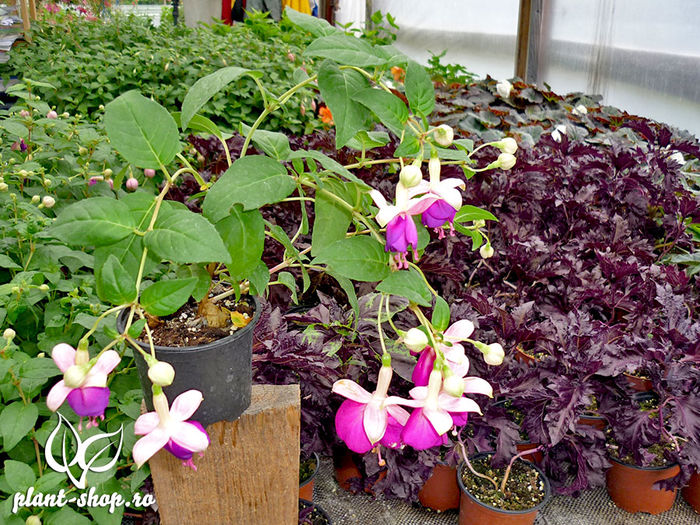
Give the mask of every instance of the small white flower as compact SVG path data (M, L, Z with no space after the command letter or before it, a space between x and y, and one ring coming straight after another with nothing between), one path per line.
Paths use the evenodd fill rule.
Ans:
M491 258L494 254L494 250L490 243L485 243L487 244L482 245L480 249L480 256L485 259Z
M51 208L55 205L55 201L56 202L54 198L50 196L44 196L42 199L42 203L45 208Z
M497 92L500 97L505 98L509 97L513 88L512 84L508 80L503 80L498 82L496 86Z
M566 130L566 126L562 125L557 125L554 130L551 134L553 140L557 142L561 142L561 136L562 134L566 135L567 131Z
M4 330L3 334L3 338L7 340L11 340L16 336L16 332L12 329L8 328Z
M573 114L577 116L581 117L587 114L587 108L582 104L578 104L572 111Z
M452 128L448 125L442 124L435 130L434 135L434 139L439 145L444 147L448 147L452 144L454 136L454 132Z

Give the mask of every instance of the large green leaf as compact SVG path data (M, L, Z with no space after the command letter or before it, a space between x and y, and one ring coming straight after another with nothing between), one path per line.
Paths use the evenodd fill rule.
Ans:
M365 129L365 122L369 116L369 111L361 104L352 98L356 93L369 87L367 79L358 72L350 69L341 70L334 62L327 60L322 64L318 74L318 83L322 96L332 113L336 129L336 147L341 148L359 131Z
M182 306L186 303L197 284L197 277L192 277L185 279L175 279L157 282L144 289L141 295L140 303L145 310L149 313L156 316L166 316L176 312Z
M79 201L70 205L61 212L49 231L55 237L70 245L93 245L97 246L115 243L132 233L136 225L127 205L120 201L107 197L94 197Z
M204 217L188 210L175 209L169 211L163 210L156 220L153 230L145 234L144 241L146 247L153 251L159 258L179 263L230 262L230 257L215 227Z
M25 405L20 401L16 401L5 407L0 415L0 433L3 438L3 450L8 451L15 447L20 440L29 434L37 420L38 416L38 409L36 404Z
M22 462L11 460L4 460L4 470L5 478L10 489L16 492L23 492L34 484L36 480L36 475L30 466Z
M406 72L405 85L405 90L411 109L417 114L427 117L432 113L435 103L435 99L434 86L430 77L424 67L413 61L409 61Z
M435 296L435 304L432 315L431 322L434 328L439 331L443 331L448 328L451 314L449 305L444 299L439 296Z
M226 266L234 280L242 280L255 270L260 260L264 246L265 235L263 218L259 210L243 211L242 205L234 205L230 211L230 215L217 222L215 226L221 237L231 257L231 263Z
M291 154L291 150L288 137L282 133L257 129L252 136L252 142L267 155L280 161L287 160ZM241 123L241 135L246 136L250 133L251 127Z
M138 91L132 90L120 96L105 106L104 125L112 146L126 158L128 162L140 168L151 168L156 169L170 163L181 150L177 125L168 111L158 103L141 95Z
M338 32L322 37L318 38L308 45L304 52L304 56L318 57L330 59L335 61L341 64L359 67L366 67L379 66L386 63L386 58L385 53L377 52L367 41Z
M289 176L285 167L277 161L265 156L247 156L237 160L208 191L202 207L204 215L214 223L229 215L232 204L242 204L245 210L255 209L267 204L278 202L293 192L296 187L294 180Z
M470 205L463 205L457 212L455 215L454 221L459 223L463 222L479 220L486 220L499 221L493 214L486 210Z
M326 247L336 241L344 238L352 219L352 212L327 193L326 190L347 202L345 198L345 187L338 181L329 180L324 183L324 191L317 191L314 205L315 215L312 236L312 255L318 255Z
M199 110L205 104L217 93L222 89L235 80L246 74L260 75L260 74L247 69L234 66L229 66L218 70L198 80L188 91L182 104L181 119L181 125L183 130L187 128L191 119Z
M284 12L291 22L299 27L315 36L325 36L339 32L340 30L332 26L324 19L304 14L297 11L288 6L287 6Z
M323 167L325 169L337 174L346 179L354 183L366 191L372 189L365 182L360 179L338 162L317 150L296 150L291 153L290 159L301 158L311 158L319 162Z
M128 271L120 262L116 256L110 254L107 259L99 274L99 278L96 277L96 289L99 298L106 302L118 305L129 303L136 298L136 275Z
M336 241L328 246L314 259L313 264L326 264L332 273L354 280L371 282L383 280L390 274L389 263L389 256L379 242L372 238L363 236L361 237L352 237Z
M388 294L404 297L419 305L428 307L431 306L432 297L431 293L419 272L413 268L409 268L409 270L404 270L392 272L382 282L377 285L377 290Z
M403 101L396 96L392 94L382 90L371 88L367 88L353 94L353 99L361 103L374 113L385 126L397 136L401 136L405 124L409 115L408 109Z

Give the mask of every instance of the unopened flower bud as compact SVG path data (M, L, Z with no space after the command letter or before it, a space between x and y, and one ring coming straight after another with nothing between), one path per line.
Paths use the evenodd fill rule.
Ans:
M454 374L452 374L444 379L442 387L443 391L455 397L461 397L464 392L465 387L465 383L464 379Z
M428 164L430 178L431 182L440 180L441 164L440 159L436 157L431 157Z
M587 114L587 108L582 104L578 104L572 111L573 114L578 116L581 117Z
M44 186L48 188L52 186L52 180L47 178L43 182Z
M71 365L64 373L64 382L67 387L72 388L78 388L82 385L85 380L88 371L86 365Z
M94 176L89 179L88 184L90 186L96 185L98 182L103 180L104 178L101 176Z
M36 357L41 358L47 357L46 356L45 352L39 352Z
M161 386L168 386L172 384L175 376L175 372L173 367L168 362L159 361L149 367L148 374L149 379L155 384Z
M427 335L421 330L417 328L410 328L406 333L404 340L404 344L411 350L415 352L419 352L425 348L429 343Z
M98 107L99 110L103 110L105 109L104 105L100 104Z
M0 191L7 191L9 187L6 183L2 182L1 184L0 182Z
M410 164L405 166L401 169L400 176L400 181L405 188L410 188L415 186L419 184L422 179L422 175L420 167Z
M52 110L47 113L46 118L50 119L54 119L58 118L58 115L56 111Z
M106 168L103 172L104 177L107 178L111 177L113 173L112 169Z
M486 346L486 352L482 350L485 362L490 365L496 366L502 363L505 355L503 347L498 343L493 343Z
M42 525L42 522L39 516L33 515L27 518L25 522L25 525Z
M478 229L485 227L486 223L484 219L478 219L474 221L473 222L473 226Z
M88 149L82 146L78 148L79 155L83 156L88 154Z
M449 147L453 142L454 134L453 128L446 124L442 124L435 130L434 134L434 138L435 142L441 146L445 147Z
M50 196L44 196L42 199L42 203L44 207L48 208L52 208L55 204L55 202L56 202L54 198Z
M518 147L516 140L510 137L507 137L498 142L493 145L497 147L504 153L513 154L517 151Z
M494 254L494 250L490 243L485 243L487 244L482 245L480 249L480 255L483 259L487 259L492 257Z
M501 153L499 156L497 161L500 168L504 170L510 170L514 166L516 162L516 158L514 155L507 153Z
M512 84L508 80L503 80L498 82L496 86L497 92L500 97L505 98L509 97L513 88Z
M137 189L139 184L137 179L132 177L127 180L125 184L127 189L132 190L132 191Z
M39 203L41 201L41 197L38 195L34 195L31 200L32 203L35 204Z
M29 174L30 173L23 169L17 172L18 175L23 178L27 177Z
M67 112L65 112L61 114L61 117L65 118L69 118L70 116L71 115Z
M13 339L16 335L16 333L13 329L9 328L8 328L4 330L3 334L3 338L9 341Z
M566 126L562 125L557 125L554 130L551 134L553 140L557 142L561 142L561 136L562 134L566 135Z
M295 57L293 53L289 52L288 51L287 57L289 61L293 62L295 61Z
M146 168L145 170L144 168L144 176L148 178L152 178L154 177L156 173L154 169L150 168Z
M47 284L43 284L39 286L39 290L43 292L48 292L49 290L49 286Z
M30 117L31 115L31 113L29 111L25 110L21 110L19 113L20 116L24 118Z

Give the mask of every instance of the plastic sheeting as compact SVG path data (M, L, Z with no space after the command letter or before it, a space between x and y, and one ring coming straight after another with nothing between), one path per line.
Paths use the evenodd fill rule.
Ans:
M683 0L544 0L538 84L548 83L557 93L578 92L604 95L603 103L667 123L700 135L700 3ZM392 13L401 29L396 44L399 49L424 65L430 57L428 50L438 54L447 49L443 63L458 63L481 76L490 75L496 79L511 78L514 73L519 0L372 0L372 9ZM340 0L340 11L345 21L365 22L365 0Z

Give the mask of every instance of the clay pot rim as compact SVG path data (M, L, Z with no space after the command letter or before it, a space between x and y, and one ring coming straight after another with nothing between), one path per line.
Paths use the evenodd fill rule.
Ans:
M310 476L305 480L298 485L300 489L304 487L313 481L319 470L320 466L320 458L316 452L312 452L312 455L308 458L309 460L312 456L315 460L315 468Z
M249 331L254 330L261 314L261 307L257 297L250 295L249 297L252 301L255 309L254 316L246 326L240 329L236 330L233 334L209 343L202 345L172 347L168 346L154 345L154 350L162 354L162 356L178 354L185 352L192 354L206 351L216 347L228 344L230 342L242 337ZM117 330L121 333L126 323L125 316L129 309L124 307L117 318ZM150 350L150 345L141 341L137 341L141 347Z
M649 471L661 471L669 469L673 469L675 467L679 467L679 464L676 462L670 463L660 466L651 466L647 467L641 466L631 463L627 463L620 460L608 454L608 459L620 465L631 468L636 470Z
M544 484L544 499L539 503L531 508L519 510L508 510L492 506L479 500L468 491L464 485L460 474L463 468L466 468L466 464L462 460L457 469L457 481L461 492L465 494L473 501L481 506L493 511L504 514L516 514L514 515L528 514L539 511L544 505L548 503L551 498L551 489L549 481L540 468L532 462L519 458L517 461L523 462L533 469L537 471ZM493 451L489 452L481 452L471 457L470 460L477 459L486 456L491 456L496 453Z

